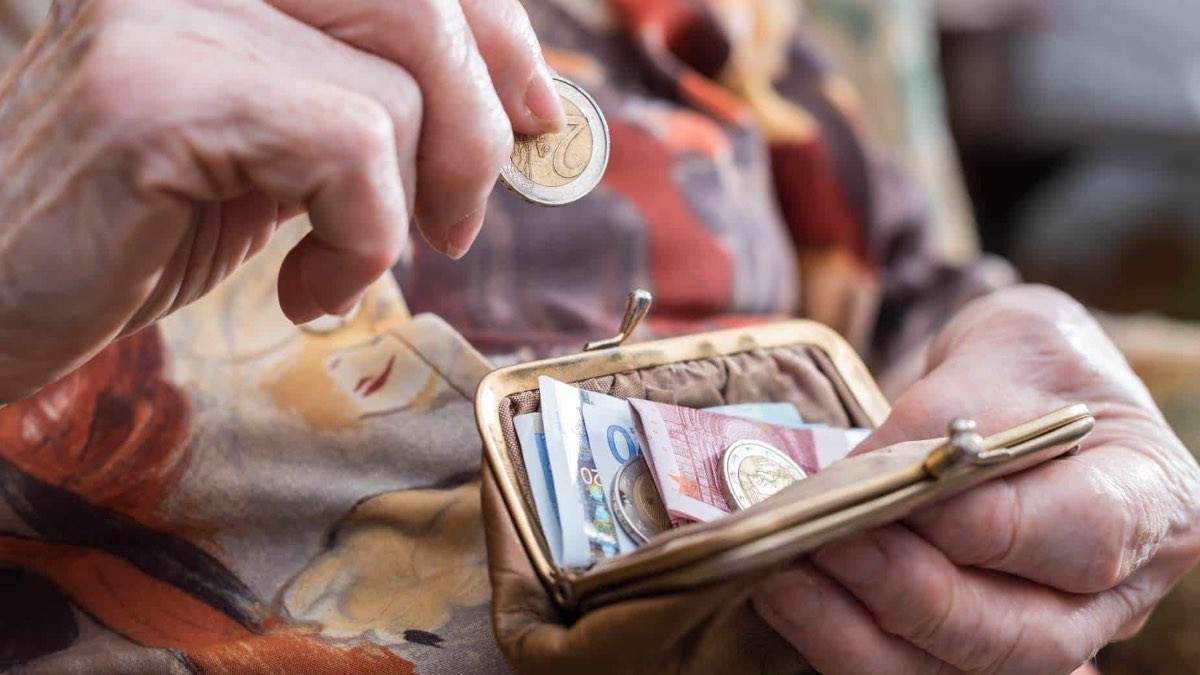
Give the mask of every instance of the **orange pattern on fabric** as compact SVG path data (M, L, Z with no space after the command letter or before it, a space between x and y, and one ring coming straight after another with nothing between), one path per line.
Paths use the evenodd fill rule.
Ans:
M680 74L679 86L683 95L690 103L729 124L743 124L749 121L746 108L743 102L724 89L698 74L689 70Z
M612 153L604 183L632 202L647 220L647 232L654 292L661 300L656 312L661 316L696 316L712 314L727 306L732 287L732 261L729 253L693 213L676 186L670 184L675 158L661 141L645 131L629 123L614 120L610 125ZM696 273L701 264L704 268L702 274Z
M186 657L205 675L359 675L366 673L381 675L417 675L413 664L384 647L372 644L343 647L327 644L315 638L294 633L281 633L261 636L199 650L187 650Z
M611 4L626 25L632 27L654 26L665 33L668 27L682 24L687 22L689 17L696 12L697 6L684 0L612 0Z
M722 129L712 118L691 110L653 107L646 110L644 122L653 126L655 135L659 136L672 151L679 154L692 152L701 154L714 162L731 161L732 145Z
M0 412L0 456L41 480L70 490L88 500L91 504L123 513L152 527L164 524L154 512L187 468L184 440L189 421L189 408L184 393L163 379L163 347L158 328L150 328L113 344L77 371L28 398L15 402Z
M549 67L559 74L580 83L595 84L600 82L606 77L603 68L595 59L581 53L558 50L543 45L543 55Z
M409 631L437 632L443 629L457 609L485 605L490 594L477 484L468 484L452 490L412 490L388 493L364 502L339 524L328 551L314 560L292 583L282 596L284 610L294 619L320 625L325 636L340 639L368 636L380 644L400 644Z
M228 616L175 586L147 575L124 559L90 548L44 542L0 534L0 561L19 567L35 570L55 583L81 609L115 632L138 644L151 647L192 649L249 637L253 634Z
M809 142L778 143L771 148L772 163L781 209L796 241L803 248L843 248L850 251L865 263L869 258L866 233L856 222L834 169L827 149L819 138L815 137Z
M621 20L641 40L643 47L675 77L680 94L687 102L729 124L744 124L749 120L745 105L733 94L712 80L725 54L716 42L722 37L712 15L704 5L683 0L615 0L613 4ZM695 69L698 60L713 61L702 66L715 72L700 72Z

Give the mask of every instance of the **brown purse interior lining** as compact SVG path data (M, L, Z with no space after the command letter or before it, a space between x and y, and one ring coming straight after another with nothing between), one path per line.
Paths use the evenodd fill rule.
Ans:
M572 383L580 388L625 399L634 398L698 408L749 403L785 402L794 404L806 422L827 424L831 426L869 428L871 422L823 351L813 346L796 345L665 365ZM513 422L513 417L540 411L540 392L533 390L510 395L501 401L500 420L506 448L512 465L517 467L517 476L528 514L540 525Z

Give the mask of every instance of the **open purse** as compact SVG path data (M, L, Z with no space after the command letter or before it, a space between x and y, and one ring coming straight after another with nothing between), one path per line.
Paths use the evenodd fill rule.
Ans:
M806 420L841 427L876 428L888 417L890 407L855 351L831 329L805 320L728 330L630 346L621 345L648 310L648 296L631 296L621 334L578 355L500 369L483 379L476 397L476 413L485 451L483 503L493 595L493 623L500 646L516 673L806 673L801 657L756 615L748 600L755 589L791 561L833 540L906 517L915 509L948 498L982 482L1033 467L1071 451L1095 424L1085 406L1068 407L986 438L963 436L913 441L842 460L750 508L709 523L687 525L659 535L634 552L578 570L555 566L539 523L512 420L517 415L539 411L538 377L545 375L589 391L697 408L746 403L784 402L794 404Z

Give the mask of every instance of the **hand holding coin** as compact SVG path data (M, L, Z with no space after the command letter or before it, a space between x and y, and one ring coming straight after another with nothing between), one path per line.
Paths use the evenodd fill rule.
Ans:
M563 127L564 105L519 0L407 0L388 2L314 2L303 0L203 3L180 0L94 0L54 3L48 22L0 87L0 165L7 168L0 196L0 269L7 270L0 324L0 403L22 397L74 369L119 336L138 330L203 296L270 241L281 222L306 210L313 229L290 253L281 267L278 291L283 312L298 324L352 309L368 286L391 269L410 240L408 226L413 220L432 247L455 259L464 255L478 234L501 168L511 158L514 132L537 136ZM549 152L549 170L576 184L602 170L602 161L581 166L580 151L590 139L578 126L562 152ZM607 136L589 126L592 141ZM570 187L548 179L550 190Z
M539 136L517 135L511 157L500 172L503 185L529 202L543 206L560 206L579 200L591 192L603 177L609 158L609 132L605 118L597 103L577 85L559 76L554 81L566 114L566 129Z

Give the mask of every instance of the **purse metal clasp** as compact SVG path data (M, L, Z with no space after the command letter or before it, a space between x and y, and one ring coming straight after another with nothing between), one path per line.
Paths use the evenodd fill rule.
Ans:
M636 289L627 296L623 316L617 335L610 339L588 343L583 349L584 353L619 347L630 337L640 323L650 311L653 298L650 292L643 289Z
M987 454L983 438L977 431L977 423L972 419L958 418L951 421L948 426L947 441L933 450L925 462L924 468L928 474L934 477L941 477L958 467L990 463L985 460ZM1004 458L1002 456L993 461Z
M1012 431L1007 438L986 440L979 434L975 420L959 418L949 422L947 440L930 452L924 463L925 474L934 478L941 478L959 469L975 467L984 467L1002 463L1038 449L1062 443L1064 438L1077 440L1088 433L1094 425L1094 420L1085 406L1072 406Z

